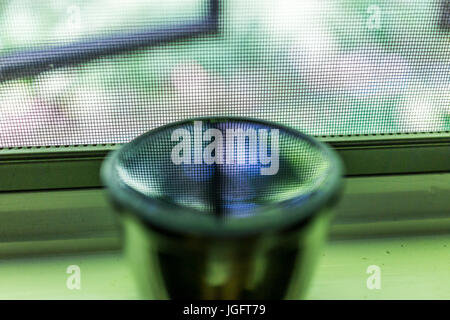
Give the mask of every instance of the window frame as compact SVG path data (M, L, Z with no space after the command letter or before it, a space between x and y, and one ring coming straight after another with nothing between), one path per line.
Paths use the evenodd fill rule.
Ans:
M37 255L51 255L63 253L90 252L101 252L120 249L121 241L117 216L109 202L107 192L102 188L81 188L83 189L26 191L18 192L0 192L0 258L7 258ZM335 209L336 214L331 227L330 234L332 240L360 240L365 239L431 235L435 236L450 234L450 218L449 214L450 200L448 196L450 189L450 172L437 174L415 174L348 177L344 179L344 191L340 200Z
M317 138L333 147L343 159L346 176L391 175L450 172L450 132L426 133L383 135L341 136L325 136ZM0 192L63 189L102 187L99 175L101 164L109 152L119 148L122 144L103 144L99 145L65 146L14 148L0 148Z

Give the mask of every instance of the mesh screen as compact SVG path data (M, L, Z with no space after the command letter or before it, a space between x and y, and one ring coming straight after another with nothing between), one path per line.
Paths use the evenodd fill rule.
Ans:
M304 201L320 188L331 167L331 162L328 154L310 142L290 132L262 124L244 121L224 120L217 121L186 122L177 126L164 128L128 145L123 149L114 165L112 174L117 175L118 181L151 198L194 209L204 214L222 214L226 216L245 216L257 214L261 208L279 207L281 203L294 199L297 205ZM213 134L206 136L211 129ZM211 156L211 162L206 158Z
M450 127L450 8L448 0L301 0L232 0L221 1L220 32L216 35L206 35L96 58L84 63L53 69L31 76L22 76L0 82L0 147L118 143L126 142L148 130L169 122L196 116L217 115L245 116L276 121L313 135L341 135L448 131ZM92 1L84 0L3 0L0 5L0 69L5 66L5 57L13 53L79 41L87 37L123 34L149 26L161 26L205 16L206 0L135 0L131 1L105 0Z

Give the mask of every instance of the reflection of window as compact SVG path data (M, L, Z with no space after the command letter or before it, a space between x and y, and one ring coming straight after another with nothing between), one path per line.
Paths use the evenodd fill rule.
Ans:
M88 144L125 142L149 129L168 122L196 116L215 115L238 115L277 121L315 135L339 135L450 131L450 33L441 24L443 9L441 0L407 2L403 1L335 0L314 1L278 0L257 0L245 1L229 0L223 5L221 33L218 37L199 37L97 58L91 61L52 70L49 63L44 70L31 77L11 79L0 84L0 147L23 146ZM156 6L160 1L103 1L67 1L68 21L85 35L113 35L116 30L133 30L150 21L166 21L166 17L198 14L201 1L163 1L164 5L175 10L148 11L139 9L143 3ZM13 1L18 17L32 10L51 16L53 8L25 0ZM47 39L44 32L37 32L38 36L24 33L22 45L42 43ZM98 28L79 27L86 14ZM58 30L56 19L42 19L50 24L41 30ZM58 39L75 39L61 31ZM11 24L3 12L1 23ZM102 10L89 9L107 2ZM6 46L4 32L0 31L1 42ZM4 61L0 59L0 68L6 68Z

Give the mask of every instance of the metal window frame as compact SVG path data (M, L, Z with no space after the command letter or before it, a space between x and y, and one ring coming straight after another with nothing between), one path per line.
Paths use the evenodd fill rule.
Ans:
M346 176L387 175L392 175L426 173L441 173L450 172L450 131L439 133L420 133L412 134L317 137L335 148L343 160L346 170ZM72 146L16 148L8 148L0 149L0 192L84 188L102 187L99 176L100 166L107 153L121 146L121 144L111 144L107 145L94 145Z

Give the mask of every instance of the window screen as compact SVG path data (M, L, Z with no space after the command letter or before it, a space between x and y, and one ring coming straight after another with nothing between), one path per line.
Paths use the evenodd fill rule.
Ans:
M182 27L184 23L207 21L212 0L3 0L0 5L0 147L36 146L123 143L155 127L174 121L198 116L231 115L276 121L313 135L344 135L449 131L450 127L450 3L443 0L238 0L220 1L218 32L187 36L167 41L144 42L147 30L157 30L162 37L166 31ZM66 64L52 64L47 54L57 47L63 56L68 48L79 50L74 57L86 55L77 43L89 43L94 53L90 58ZM101 53L94 50L117 38L134 40L129 48ZM36 61L42 58L47 67L31 72L31 65L15 69L10 66L24 57Z

